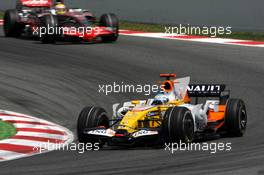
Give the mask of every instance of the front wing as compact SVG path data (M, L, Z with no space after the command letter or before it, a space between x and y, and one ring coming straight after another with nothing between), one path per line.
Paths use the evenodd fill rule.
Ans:
M103 139L109 143L109 145L129 145L136 144L140 142L143 143L143 142L147 142L153 139L155 139L154 140L158 138L159 134L158 130L156 130L142 129L133 133L127 134L129 133L123 134L122 134L109 128L108 129L102 128L94 128L92 129L88 129L84 131L84 133L87 137L98 138Z
M78 37L81 38L86 41L90 41L98 37L106 35L110 35L115 34L115 30L113 28L109 27L103 27L99 26L97 27L79 28L64 28L64 30L63 35L66 36Z

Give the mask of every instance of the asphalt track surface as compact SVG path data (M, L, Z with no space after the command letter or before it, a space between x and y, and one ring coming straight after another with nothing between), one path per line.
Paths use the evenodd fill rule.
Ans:
M95 174L209 174L264 174L264 143L263 130L264 126L263 105L264 93L263 89L264 81L264 48L259 48L169 40L122 36L116 44L71 44L59 43L55 45L43 45L36 41L3 37L1 31L0 42L0 107L4 109L28 114L49 120L66 127L75 132L77 117L83 106L96 104L104 107L111 112L111 105L116 102L138 98L148 98L141 94L130 94L126 93L105 95L98 92L98 84L111 84L115 81L133 84L141 84L157 82L159 78L159 73L174 72L180 77L190 75L193 83L225 83L232 91L232 96L242 98L246 103L248 111L248 130L243 138L226 138L208 141L209 142L232 142L232 150L228 152L218 152L214 155L207 152L177 152L172 154L162 149L143 148L131 149L106 149L99 151L89 151L81 155L75 151L56 151L27 158L6 162L0 164L0 175L18 174L23 175L36 174L41 175L60 174L64 175Z

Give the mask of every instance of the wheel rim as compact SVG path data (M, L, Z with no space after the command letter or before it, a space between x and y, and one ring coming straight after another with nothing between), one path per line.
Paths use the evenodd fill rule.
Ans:
M246 112L243 108L240 113L240 126L242 130L245 130L246 129L247 119L247 117Z

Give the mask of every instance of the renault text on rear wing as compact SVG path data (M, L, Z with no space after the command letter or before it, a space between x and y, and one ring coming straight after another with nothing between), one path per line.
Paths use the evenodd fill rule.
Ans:
M225 89L225 85L223 84L190 84L188 87L187 92L188 90L188 95L191 97L217 97L221 96L221 91L222 93Z

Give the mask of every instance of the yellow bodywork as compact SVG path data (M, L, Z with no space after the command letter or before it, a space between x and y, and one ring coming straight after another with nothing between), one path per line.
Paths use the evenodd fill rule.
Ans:
M139 128L143 128L145 127L152 128L156 128L160 126L162 117L165 112L169 107L176 106L183 104L184 104L184 100L175 100L177 101L170 102L164 105L150 106L137 106L135 107L131 110L127 112L121 121L117 129L124 129L128 131L128 133L132 133L138 131ZM137 104L136 101L133 101L133 104ZM150 121L147 120L152 120Z

